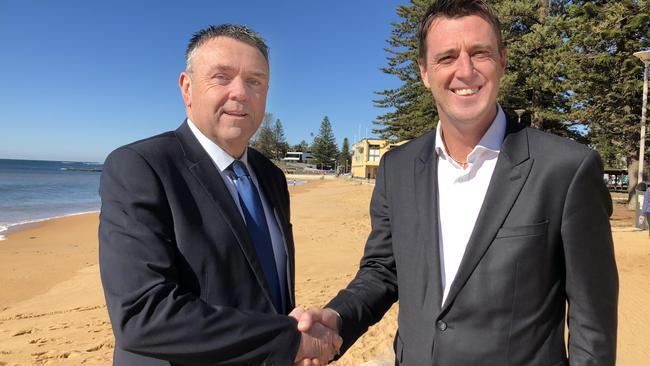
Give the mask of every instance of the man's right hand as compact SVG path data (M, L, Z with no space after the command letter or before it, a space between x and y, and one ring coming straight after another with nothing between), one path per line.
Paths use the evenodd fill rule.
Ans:
M307 366L321 366L325 365L337 355L342 343L342 339L339 335L340 325L340 318L338 314L330 309L318 309L314 308L307 310L300 308L295 308L289 315L298 320L298 329L302 335L301 343L299 351L296 356L294 365Z

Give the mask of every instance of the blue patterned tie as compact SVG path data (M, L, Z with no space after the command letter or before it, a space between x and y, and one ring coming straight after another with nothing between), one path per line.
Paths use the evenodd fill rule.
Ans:
M281 287L278 276L271 238L261 199L245 165L239 160L234 160L231 166L236 177L233 181L239 194L239 199L246 223L247 229L256 250L258 258L269 286L274 304L279 313L284 313L282 302Z

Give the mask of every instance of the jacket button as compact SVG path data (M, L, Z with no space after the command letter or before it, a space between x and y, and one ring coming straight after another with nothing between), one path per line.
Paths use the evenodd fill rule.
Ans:
M436 323L437 329L441 331L445 331L447 328L447 323L441 320L438 320Z

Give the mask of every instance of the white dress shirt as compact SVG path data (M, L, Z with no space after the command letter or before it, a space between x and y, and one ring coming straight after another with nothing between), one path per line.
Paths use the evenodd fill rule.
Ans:
M467 157L467 167L465 168L450 158L442 139L441 122L437 125L435 146L438 160L438 169L439 235L442 285L443 291L443 304L449 292L452 282L455 277L477 219L480 210L497 161L505 133L506 123L505 115L499 105L497 116L480 141L473 149Z
M239 160L244 163L260 196L262 203L271 238L276 267L278 270L279 281L288 289L288 276L287 255L284 244L284 240L273 211L265 196L264 192L260 188L257 178L254 171L249 164L247 160L247 148L243 155ZM245 223L245 218L240 204L239 195L232 177L227 169L236 159L231 156L215 143L204 135L194 124L188 117L188 124L191 130L201 145L211 158L222 178L228 190L239 210L241 216ZM283 304L288 304L286 297L285 291L281 291Z

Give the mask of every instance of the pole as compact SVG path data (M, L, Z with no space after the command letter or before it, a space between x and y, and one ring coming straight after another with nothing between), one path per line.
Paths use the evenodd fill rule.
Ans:
M640 141L639 162L638 183L643 182L644 157L645 149L646 127L646 115L647 105L648 83L648 61L644 61L644 73L643 94L642 111L641 124Z
M527 110L523 109L518 109L514 110L515 112L518 116L518 123L521 124L521 117L525 112Z

